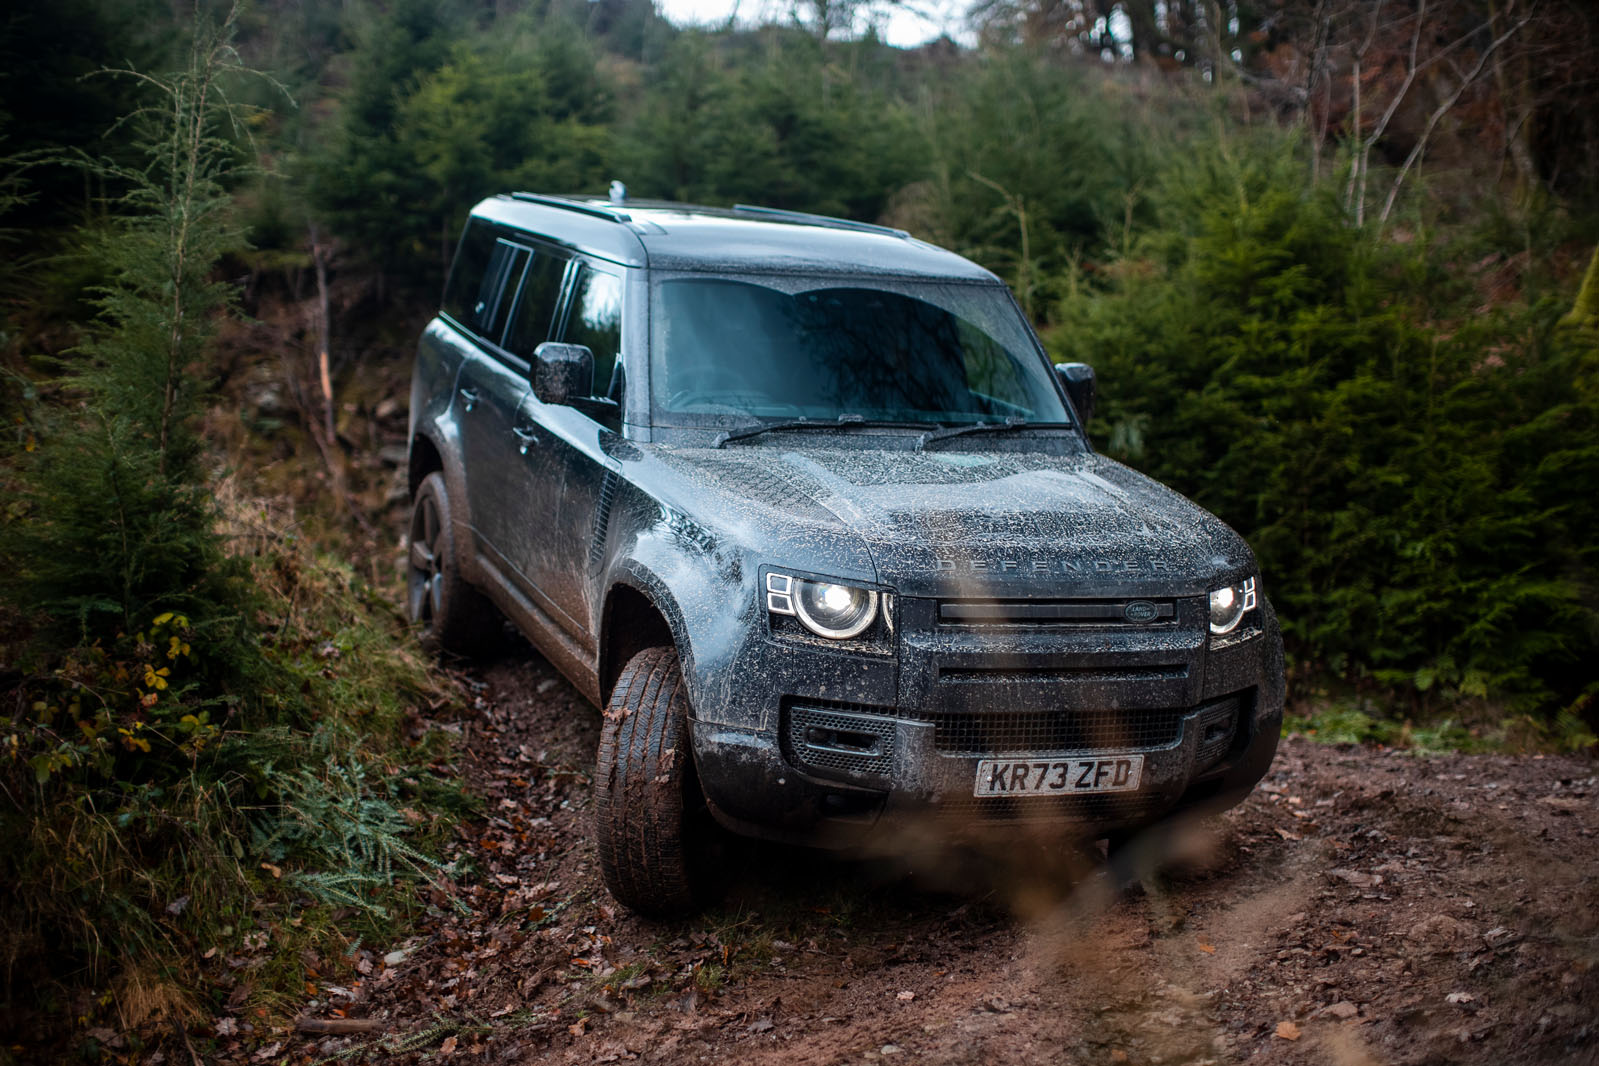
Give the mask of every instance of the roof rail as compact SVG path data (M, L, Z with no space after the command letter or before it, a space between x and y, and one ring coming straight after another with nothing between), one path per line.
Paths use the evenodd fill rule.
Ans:
M551 196L519 191L510 194L513 200L533 203L560 208L586 214L619 223L631 222L631 214L610 206L567 197Z
M735 204L731 210L735 212L758 215L777 220L783 220L826 227L889 235L904 239L910 238L910 234L902 229L805 212L743 204Z

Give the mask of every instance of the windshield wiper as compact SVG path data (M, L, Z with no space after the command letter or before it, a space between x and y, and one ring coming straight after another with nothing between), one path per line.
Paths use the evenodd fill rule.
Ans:
M1013 415L1002 422L979 422L931 431L923 435L918 442L917 451L924 450L927 445L935 442L969 434L1002 432L1020 430L1068 430L1077 428L1073 423L1063 422L1031 422Z
M718 449L730 442L749 438L775 431L824 429L829 430L864 428L921 428L925 423L884 420L869 420L858 414L843 414L835 421L819 421L802 419L749 426L720 434L714 444Z

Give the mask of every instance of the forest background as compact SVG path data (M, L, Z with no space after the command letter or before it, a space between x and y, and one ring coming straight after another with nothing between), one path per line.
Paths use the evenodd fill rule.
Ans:
M878 4L805 0L770 25L678 30L646 0L263 0L241 8L147 0L30 0L7 11L0 40L1 233L4 601L0 605L6 915L5 1001L10 1022L181 1012L197 993L187 954L205 937L248 937L274 907L306 915L280 956L403 918L449 877L428 850L460 805L441 740L415 723L466 691L420 659L395 612L407 374L415 336L433 311L466 210L480 197L512 189L601 192L619 178L633 195L722 205L747 202L889 223L978 260L1009 281L1055 359L1091 362L1100 374L1095 444L1196 499L1246 535L1285 625L1295 703L1332 736L1392 742L1582 747L1593 742L1599 654L1599 7L1574 0L986 0L969 10L970 42L889 48L870 29ZM269 1005L290 981L289 963L251 986Z

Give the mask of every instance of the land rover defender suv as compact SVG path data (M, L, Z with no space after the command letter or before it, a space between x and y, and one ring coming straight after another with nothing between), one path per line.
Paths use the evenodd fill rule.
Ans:
M986 833L1043 821L1088 840L1136 830L1182 810L1219 810L1240 801L1266 772L1276 747L1285 691L1280 630L1248 547L1230 528L1183 497L1093 450L1082 428L1094 409L1094 372L1083 363L1053 366L1007 288L983 267L893 229L791 212L516 193L478 203L465 226L440 311L419 340L410 401L409 615L429 648L468 653L506 617L604 713L597 763L594 829L605 882L620 902L651 915L694 908L720 874L699 848L707 828L834 847L863 846L913 825L979 826Z

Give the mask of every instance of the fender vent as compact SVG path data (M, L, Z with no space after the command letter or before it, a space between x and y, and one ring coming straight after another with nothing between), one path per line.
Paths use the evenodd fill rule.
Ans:
M597 504L593 537L589 552L589 566L591 572L597 571L603 561L610 515L620 476L613 470L607 469L601 484Z

